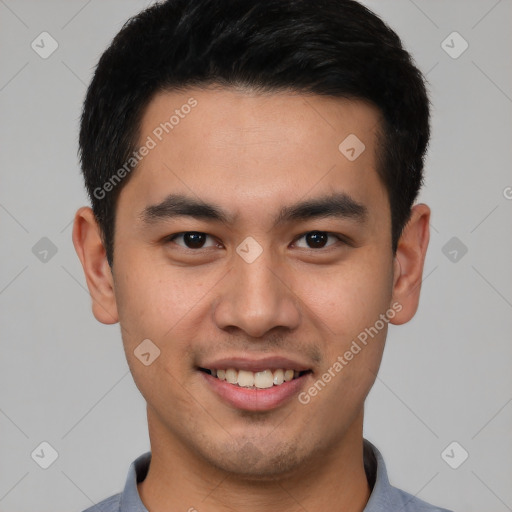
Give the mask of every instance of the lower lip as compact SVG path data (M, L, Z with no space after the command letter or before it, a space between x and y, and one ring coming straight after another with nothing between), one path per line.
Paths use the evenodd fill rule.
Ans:
M274 409L285 403L300 392L304 385L306 379L310 374L305 374L297 378L279 385L264 389L246 388L231 384L224 380L221 380L205 372L199 371L203 376L206 382L218 396L234 408L249 411L266 411Z

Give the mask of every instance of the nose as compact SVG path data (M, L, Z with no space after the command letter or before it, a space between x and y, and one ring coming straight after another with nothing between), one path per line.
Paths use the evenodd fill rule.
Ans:
M222 329L241 329L249 336L256 338L262 337L269 331L277 327L293 330L299 325L301 317L299 306L300 302L293 289L293 281L283 265L277 265L269 249L265 249L257 259L249 263L237 254L234 257L234 262L231 270L220 283L219 294L214 307L214 320L217 326Z

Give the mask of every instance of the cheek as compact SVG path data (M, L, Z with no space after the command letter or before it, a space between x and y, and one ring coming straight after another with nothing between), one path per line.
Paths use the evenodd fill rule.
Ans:
M121 324L127 332L148 337L161 338L173 325L177 318L183 317L193 304L200 287L193 286L185 276L179 273L170 274L169 265L157 264L149 258L145 258L143 253L138 257L136 253L129 258L124 258L122 262L116 269L116 281L115 288L116 300Z
M143 340L149 339L161 351L153 366L161 372L170 373L171 377L188 368L187 362L189 345L198 332L198 326L204 321L208 311L209 292L220 278L210 270L201 271L198 267L174 269L167 263L156 263L150 259L133 257L125 259L117 269L119 276L116 280L116 297L124 347L126 356L135 378L150 379L146 386L149 390L152 372L147 372L134 353Z
M380 315L386 315L389 310L392 291L391 259L385 261L372 256L371 251L338 267L327 274L319 270L316 275L308 274L308 307L320 321L318 325L322 328L322 348L324 355L324 373L316 377L325 381L329 380L330 398L325 400L326 407L338 407L340 415L348 414L353 404L358 403L366 396L374 381L381 361L387 330L388 322L382 320Z
M308 306L323 323L326 330L333 336L342 341L353 337L366 327L373 325L381 313L385 313L389 306L392 292L392 278L387 262L377 261L361 257L358 262L347 262L332 269L328 273L321 269L309 272L306 279L302 283L303 296Z

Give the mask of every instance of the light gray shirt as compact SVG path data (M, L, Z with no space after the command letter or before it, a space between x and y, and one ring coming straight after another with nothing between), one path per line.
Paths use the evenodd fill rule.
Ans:
M365 470L372 492L363 512L451 512L445 509L433 506L418 498L394 487L390 484L382 455L375 446L368 441L364 439L364 462ZM151 458L151 452L147 452L136 459L130 466L124 490L120 493L110 497L82 512L148 512L138 495L137 483L143 481L147 474Z

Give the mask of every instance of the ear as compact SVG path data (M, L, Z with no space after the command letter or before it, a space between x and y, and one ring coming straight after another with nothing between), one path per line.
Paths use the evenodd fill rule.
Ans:
M412 319L418 308L424 263L430 235L429 225L430 215L430 208L424 204L418 204L412 208L410 218L403 231L398 243L394 264L393 295L392 303L398 302L402 307L390 322L397 325L403 324Z
M115 298L113 277L106 256L106 252L101 239L101 232L92 209L88 207L82 207L75 214L72 238L75 249L80 260L85 274L87 284L92 300L92 310L95 317L99 322L106 324L113 324L119 321Z

